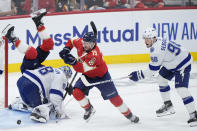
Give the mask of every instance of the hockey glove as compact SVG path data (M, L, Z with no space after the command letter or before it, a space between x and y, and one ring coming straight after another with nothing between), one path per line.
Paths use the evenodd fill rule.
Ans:
M63 57L68 54L70 53L70 48L68 47L64 47L63 50L62 49L59 53L59 55L63 60L64 58Z
M72 54L68 54L63 57L65 63L71 65L75 65L77 61L77 60Z
M4 74L3 73L3 70L0 70L0 75Z
M129 77L130 75L129 79L134 81L138 81L139 80L144 79L144 75L142 71L143 70L138 70L140 71L135 71L130 74Z

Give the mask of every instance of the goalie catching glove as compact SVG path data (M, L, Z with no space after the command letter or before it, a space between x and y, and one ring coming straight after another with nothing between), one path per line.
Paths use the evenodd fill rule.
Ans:
M138 70L140 71L134 71L129 75L129 79L134 81L138 81L142 79L144 79L144 75L142 71L143 70Z

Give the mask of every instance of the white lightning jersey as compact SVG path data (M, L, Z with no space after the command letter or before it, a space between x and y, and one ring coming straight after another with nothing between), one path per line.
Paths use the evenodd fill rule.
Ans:
M158 38L156 42L154 43L150 49L150 57L151 61L149 64L149 68L148 70L144 70L143 73L146 79L147 78L151 77L161 68L159 67L163 66L167 69L173 71L178 71L183 69L192 63L193 59L189 52L187 51L180 45L172 41L167 41L166 39Z
M41 98L46 98L55 105L60 105L63 99L63 94L65 87L66 89L67 83L67 79L65 75L62 70L55 68L53 68L49 66L44 66L34 70L28 70L24 71L23 76L24 76L30 80L34 83L39 87L40 95L41 93Z

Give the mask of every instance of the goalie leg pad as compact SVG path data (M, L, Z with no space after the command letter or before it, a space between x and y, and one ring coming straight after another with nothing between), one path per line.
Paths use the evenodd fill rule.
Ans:
M50 38L43 40L43 42L41 46L40 47L43 51L47 52L52 49L53 49L54 43L52 39Z
M30 119L32 119L32 120L40 122L45 123L49 120L49 113L51 109L49 105L47 104L42 104L44 105L40 105L34 108L31 115L30 114Z
M26 51L25 56L25 58L28 60L32 60L36 59L37 55L37 50L33 47L28 47L30 48Z

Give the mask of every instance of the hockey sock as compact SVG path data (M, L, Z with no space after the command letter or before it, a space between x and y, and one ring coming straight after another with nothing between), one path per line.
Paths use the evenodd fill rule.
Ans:
M40 47L43 51L47 52L52 49L53 49L54 43L52 39L50 37L46 31L45 26L39 26L38 29L38 33L41 39L43 39L43 42L41 46Z
M79 103L82 108L87 109L90 107L90 103L88 99L80 89L76 88L73 90L73 95L74 97Z
M176 88L178 93L181 97L186 108L189 114L193 114L191 113L195 112L196 109L195 108L194 100L189 91L186 87L178 87L180 88Z
M164 102L166 101L170 101L170 86L159 86L160 90L161 97Z
M35 59L37 56L37 52L35 48L31 46L28 46L28 45L21 42L21 40L17 40L14 44L16 48L17 48L20 53L25 54L25 58L31 60Z
M131 112L127 105L125 104L119 95L116 96L110 99L110 101L114 106L118 108L118 109L125 117L129 119L128 116L132 115L131 114Z

